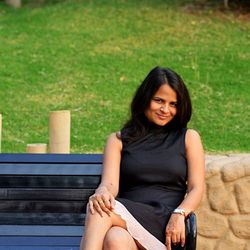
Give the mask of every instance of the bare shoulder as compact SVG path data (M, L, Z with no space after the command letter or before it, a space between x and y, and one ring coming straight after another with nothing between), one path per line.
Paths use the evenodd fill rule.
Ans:
M114 132L109 135L107 141L106 145L111 145L116 146L120 148L122 147L122 143L120 133L120 131L116 132Z
M187 129L186 136L189 140L190 139L195 138L200 139L200 135L199 134L196 130L192 129Z
M192 129L188 129L186 133L185 143L187 148L192 145L197 144L201 144L201 138L199 134L196 130Z
M111 133L108 137L108 140L117 141L121 141L121 135L120 131L115 132Z

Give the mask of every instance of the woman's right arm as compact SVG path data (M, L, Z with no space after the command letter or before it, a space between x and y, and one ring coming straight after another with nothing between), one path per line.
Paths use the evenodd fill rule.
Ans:
M122 141L117 137L116 133L112 133L109 137L105 146L104 153L103 164L102 177L101 182L97 189L96 188L95 194L90 197L89 202L89 206L91 214L93 214L97 211L102 217L103 211L110 215L110 211L114 208L115 201L115 197L117 196L119 189L120 164L121 159Z

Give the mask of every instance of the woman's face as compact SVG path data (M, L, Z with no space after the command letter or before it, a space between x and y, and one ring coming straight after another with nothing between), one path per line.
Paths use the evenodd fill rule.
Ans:
M151 100L149 106L145 111L145 115L148 119L150 121L157 125L161 126L165 126L167 124L173 119L177 112L177 95L175 91L167 84L162 84L155 94Z

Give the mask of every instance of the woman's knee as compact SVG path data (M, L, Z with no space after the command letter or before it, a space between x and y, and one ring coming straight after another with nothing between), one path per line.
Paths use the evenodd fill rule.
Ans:
M114 226L115 227L111 227L106 234L104 240L104 248L105 250L122 249L128 249L130 248L126 248L131 244L131 237L128 232L124 229L120 227Z
M107 223L112 223L108 221L110 221L110 220L109 216L108 216L104 214L103 215L102 217L98 212L96 212L93 214L91 213L89 209L87 209L86 213L85 222L85 226L90 223L102 223L106 222Z

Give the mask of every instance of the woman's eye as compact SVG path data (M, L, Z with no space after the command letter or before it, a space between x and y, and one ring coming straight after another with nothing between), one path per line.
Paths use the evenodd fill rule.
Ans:
M171 102L170 105L172 107L177 107L177 103L175 102Z
M154 99L154 101L158 103L162 103L162 100L160 99Z

